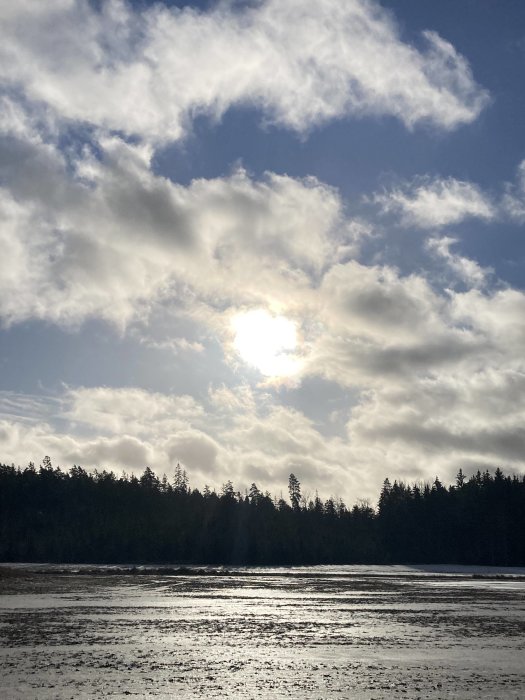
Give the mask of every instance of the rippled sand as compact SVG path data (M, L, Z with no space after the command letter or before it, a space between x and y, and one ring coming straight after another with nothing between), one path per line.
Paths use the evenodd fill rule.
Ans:
M401 567L314 567L306 569L249 570L249 575L175 576L140 573L132 575L36 573L27 568L0 568L0 695L1 699L86 698L300 698L322 700L330 698L459 698L525 698L525 580L516 579L473 579L468 570L461 575L434 574Z

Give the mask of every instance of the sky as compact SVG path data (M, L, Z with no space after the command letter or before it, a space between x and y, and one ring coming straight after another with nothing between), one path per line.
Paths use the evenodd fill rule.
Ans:
M522 473L525 450L525 89L525 4L519 0L442 0L437 3L400 0L287 0L164 2L105 0L21 0L0 5L0 461L24 466L49 454L54 464L140 473L148 466L171 477L177 462L186 468L192 486L217 488L230 479L240 491L253 483L278 496L293 471L306 494L374 501L384 479L453 481L457 472L499 467Z

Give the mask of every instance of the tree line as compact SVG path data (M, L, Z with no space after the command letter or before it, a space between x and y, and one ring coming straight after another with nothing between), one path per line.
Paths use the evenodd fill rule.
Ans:
M363 501L349 508L340 500L302 497L300 481L291 473L288 485L289 500L274 497L253 485L244 493L237 492L229 480L220 491L191 488L185 471L178 464L173 481L158 477L148 466L140 477L106 471L87 471L78 465L64 472L46 457L37 469L32 462L25 468L0 464L0 562L145 563L270 564L433 563L525 566L525 476L505 475L501 470L478 472L467 479L460 469L455 485L446 486L437 478L431 483L411 485L386 479L379 495L377 509Z

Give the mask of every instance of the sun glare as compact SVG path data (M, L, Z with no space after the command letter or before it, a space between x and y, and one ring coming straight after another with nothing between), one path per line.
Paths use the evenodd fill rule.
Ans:
M235 334L234 347L244 362L250 365L266 376L271 377L291 376L299 370L299 362L294 353L297 346L297 336L296 323L282 316L273 316L265 310L259 309L240 314L233 319L232 324Z

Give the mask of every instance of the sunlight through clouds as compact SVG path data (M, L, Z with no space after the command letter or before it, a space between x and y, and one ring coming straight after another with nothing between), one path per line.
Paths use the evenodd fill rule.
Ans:
M4 396L0 442L6 462L39 461L45 453L62 462L87 460L90 467L170 470L179 459L197 478L216 485L228 478L246 487L256 478L275 491L293 469L308 488L316 482L348 499L374 495L386 471L394 478L451 475L462 465L496 463L516 470L523 450L523 405L525 294L523 290L525 167L516 132L505 141L521 110L511 91L498 103L507 83L490 83L492 74L511 76L515 59L503 46L518 46L513 21L501 42L474 48L485 36L476 23L459 33L454 3L447 3L439 24L430 5L368 0L262 0L258 2L144 2L69 0L23 1L0 6L0 398ZM53 397L54 411L27 397Z
M273 316L263 309L258 309L239 314L232 319L232 325L235 335L234 346L243 361L260 371L264 375L270 377L292 377L299 371L301 364L295 353L297 346L297 333L296 324L283 316Z

